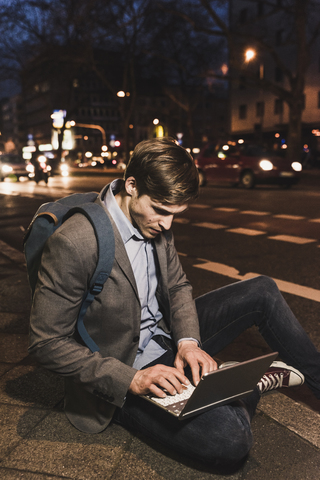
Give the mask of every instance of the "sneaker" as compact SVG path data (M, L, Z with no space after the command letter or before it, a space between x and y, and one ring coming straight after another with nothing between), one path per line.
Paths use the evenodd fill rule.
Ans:
M304 382L304 378L303 374L296 369L292 367L287 365L283 362L279 361L274 361L271 365L265 374L261 379L258 384L259 389L261 394L265 393L269 391L284 387L289 387L302 385Z

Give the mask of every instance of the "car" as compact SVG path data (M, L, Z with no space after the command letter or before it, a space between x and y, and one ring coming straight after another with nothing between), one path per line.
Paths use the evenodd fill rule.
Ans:
M289 188L299 181L302 168L301 162L292 162L284 157L285 151L269 151L262 146L250 143L240 143L230 142L223 144L208 144L201 150L195 161L198 169L200 181L200 185L203 186L207 183L228 183L235 186L240 185L246 189L250 189L259 184L274 184Z
M0 181L3 181L7 177L18 178L22 176L24 177L28 177L27 165L24 159L20 155L16 154L2 153L4 154L0 154Z

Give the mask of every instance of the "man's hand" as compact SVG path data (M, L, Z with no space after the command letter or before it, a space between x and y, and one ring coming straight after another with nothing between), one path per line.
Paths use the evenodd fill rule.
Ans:
M182 373L184 372L184 369L188 364L191 369L193 382L196 386L199 382L200 378L200 368L201 370L201 376L212 371L217 370L218 367L217 364L210 355L209 355L198 346L197 342L193 341L186 340L182 341L178 345L178 351L175 360L174 364L178 371Z
M185 377L184 373L177 370L176 368L158 364L158 365L137 371L129 387L129 392L138 395L150 393L162 398L166 397L166 393L161 389L166 389L169 394L173 395L177 393L182 393L183 389L182 384L186 385L190 384L189 380Z

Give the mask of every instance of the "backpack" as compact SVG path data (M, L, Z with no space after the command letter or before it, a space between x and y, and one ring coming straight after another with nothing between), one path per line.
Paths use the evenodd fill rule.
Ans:
M55 201L46 203L40 206L33 218L27 230L23 240L24 252L26 259L28 278L33 298L34 294L43 250L47 240L62 223L76 213L81 213L90 221L93 227L96 237L98 249L98 259L96 267L90 281L90 285L83 299L77 321L77 330L84 343L92 352L99 351L99 348L89 335L84 325L83 320L87 309L94 299L97 294L101 292L104 284L110 274L113 265L115 250L114 234L110 219L103 208L95 202L98 196L96 192L74 194Z

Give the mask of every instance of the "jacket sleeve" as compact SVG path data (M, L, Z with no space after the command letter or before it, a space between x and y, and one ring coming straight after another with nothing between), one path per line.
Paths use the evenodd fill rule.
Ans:
M195 338L200 344L200 333L198 317L192 293L192 287L183 270L175 247L172 231L166 233L167 244L166 248L167 262L168 287L171 313L171 328L174 339L176 343L183 338Z
M92 353L88 348L77 341L76 326L79 310L97 260L97 248L93 248L92 243L96 240L92 228L88 221L88 227L75 229L72 236L67 235L60 229L53 234L47 242L42 258L38 281L31 310L30 325L30 344L29 351L41 365L61 375L71 377L77 383L81 383L84 388L91 393L103 395L105 399L117 406L122 407L128 389L136 370L113 357L102 357L99 352Z

